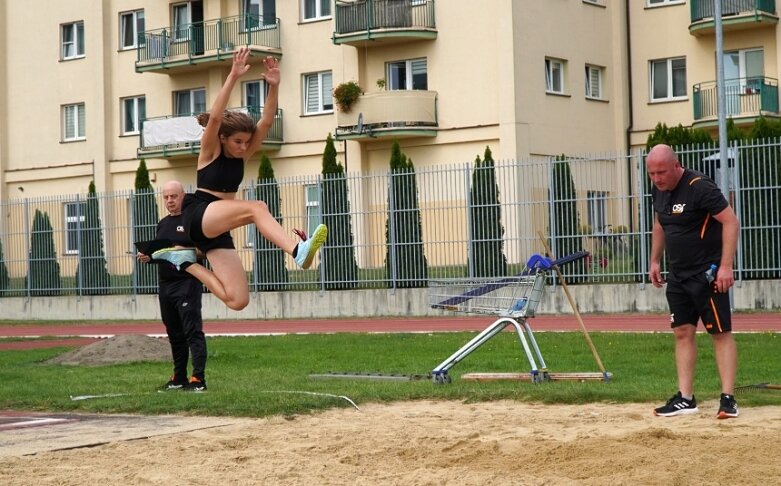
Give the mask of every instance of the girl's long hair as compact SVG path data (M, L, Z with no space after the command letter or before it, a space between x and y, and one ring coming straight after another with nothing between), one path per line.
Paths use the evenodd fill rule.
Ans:
M245 113L238 111L231 111L225 110L223 116L219 130L219 135L227 138L236 133L245 133L254 134L256 128L256 124L250 116ZM210 116L209 113L202 113L197 116L197 121L201 126L206 127Z

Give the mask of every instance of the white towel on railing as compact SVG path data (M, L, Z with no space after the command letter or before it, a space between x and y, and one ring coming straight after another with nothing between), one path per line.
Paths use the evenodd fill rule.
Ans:
M143 129L143 146L146 147L175 144L200 141L204 128L197 121L195 117L187 116L182 117L178 117L155 120L148 120L144 122Z

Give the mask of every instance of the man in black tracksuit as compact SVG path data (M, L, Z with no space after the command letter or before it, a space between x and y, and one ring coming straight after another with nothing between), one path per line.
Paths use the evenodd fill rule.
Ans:
M174 367L173 375L163 388L170 390L181 389L200 392L206 390L205 369L207 350L201 314L202 285L200 281L186 272L178 270L166 262L159 262L159 301L162 319L165 325L171 347ZM156 239L170 239L174 245L192 247L182 221L182 205L184 194L183 185L177 181L169 181L163 187L163 197L166 208L169 214L160 220L157 226ZM192 361L192 373L189 381L187 371L188 359L191 355ZM139 260L148 262L150 257L139 252Z

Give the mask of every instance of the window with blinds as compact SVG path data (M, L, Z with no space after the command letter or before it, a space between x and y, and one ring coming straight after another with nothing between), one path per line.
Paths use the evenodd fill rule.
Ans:
M85 140L85 105L81 103L77 104L66 105L62 107L62 113L63 141Z
M587 65L585 67L585 94L587 98L599 99L603 99L602 90L602 74L603 68L595 66Z
M329 71L304 75L304 115L333 112L332 81L332 73Z

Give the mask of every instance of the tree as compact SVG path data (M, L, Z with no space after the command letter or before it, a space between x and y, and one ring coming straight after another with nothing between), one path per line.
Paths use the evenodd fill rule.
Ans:
M649 134L646 145L646 153L654 146L662 143L672 147L677 146L681 147L699 144L711 144L713 141L708 131L701 129L684 128L681 124L675 127L670 128L664 123L658 122L653 133Z
M0 291L5 291L9 288L10 282L9 273L5 261L3 251L2 241L0 241ZM1 293L5 292L0 292Z
M26 281L31 296L42 296L59 295L61 287L60 274L60 267L56 257L53 235L53 231L48 214L36 209L32 224L28 275Z
M388 205L388 218L386 222L386 236L387 248L385 264L389 285L395 288L425 287L428 283L428 266L424 251L422 235L422 225L419 207L416 177L413 162L403 154L398 143L394 141L391 149Z
M134 192L131 196L132 204L131 224L133 228L133 240L136 242L152 240L156 238L156 230L159 219L156 195L150 181L148 171L144 160L141 160L136 172ZM158 285L158 270L156 266L134 260L134 284L136 292L142 294L156 293Z
M79 241L79 263L76 270L76 281L80 292L86 295L108 294L110 287L110 278L107 268L107 264L104 252L102 229L99 214L99 205L93 180L89 185L87 200L84 206L84 221L79 230L80 234Z
M506 276L507 272L507 260L503 248L504 229L501 220L501 208L499 200L499 191L496 179L494 162L490 148L486 146L482 162L479 155L475 159L469 203L470 219L470 250L469 255L472 266L472 276L481 277Z
M329 233L328 239L323 247L321 264L324 268L325 278L325 288L330 289L344 289L355 288L357 284L358 268L355 258L347 185L343 167L336 161L336 151L332 137L329 133L326 142L326 146L323 154L322 169L323 176L321 198L323 223L328 227Z
M553 208L552 212L553 216L550 233L554 240L552 246L555 258L560 258L584 249L579 216L577 209L577 194L568 159L562 153L553 163L553 178L550 189ZM561 268L564 273L568 272L586 276L586 263L583 258ZM567 283L574 283L586 281L584 276L574 278L567 278Z
M263 236L260 232L256 231L255 243L254 276L253 289L260 291L273 291L283 289L288 282L288 272L285 266L284 253L277 247ZM281 224L280 198L279 189L270 160L264 153L260 161L256 191L256 199L266 203L272 216Z

